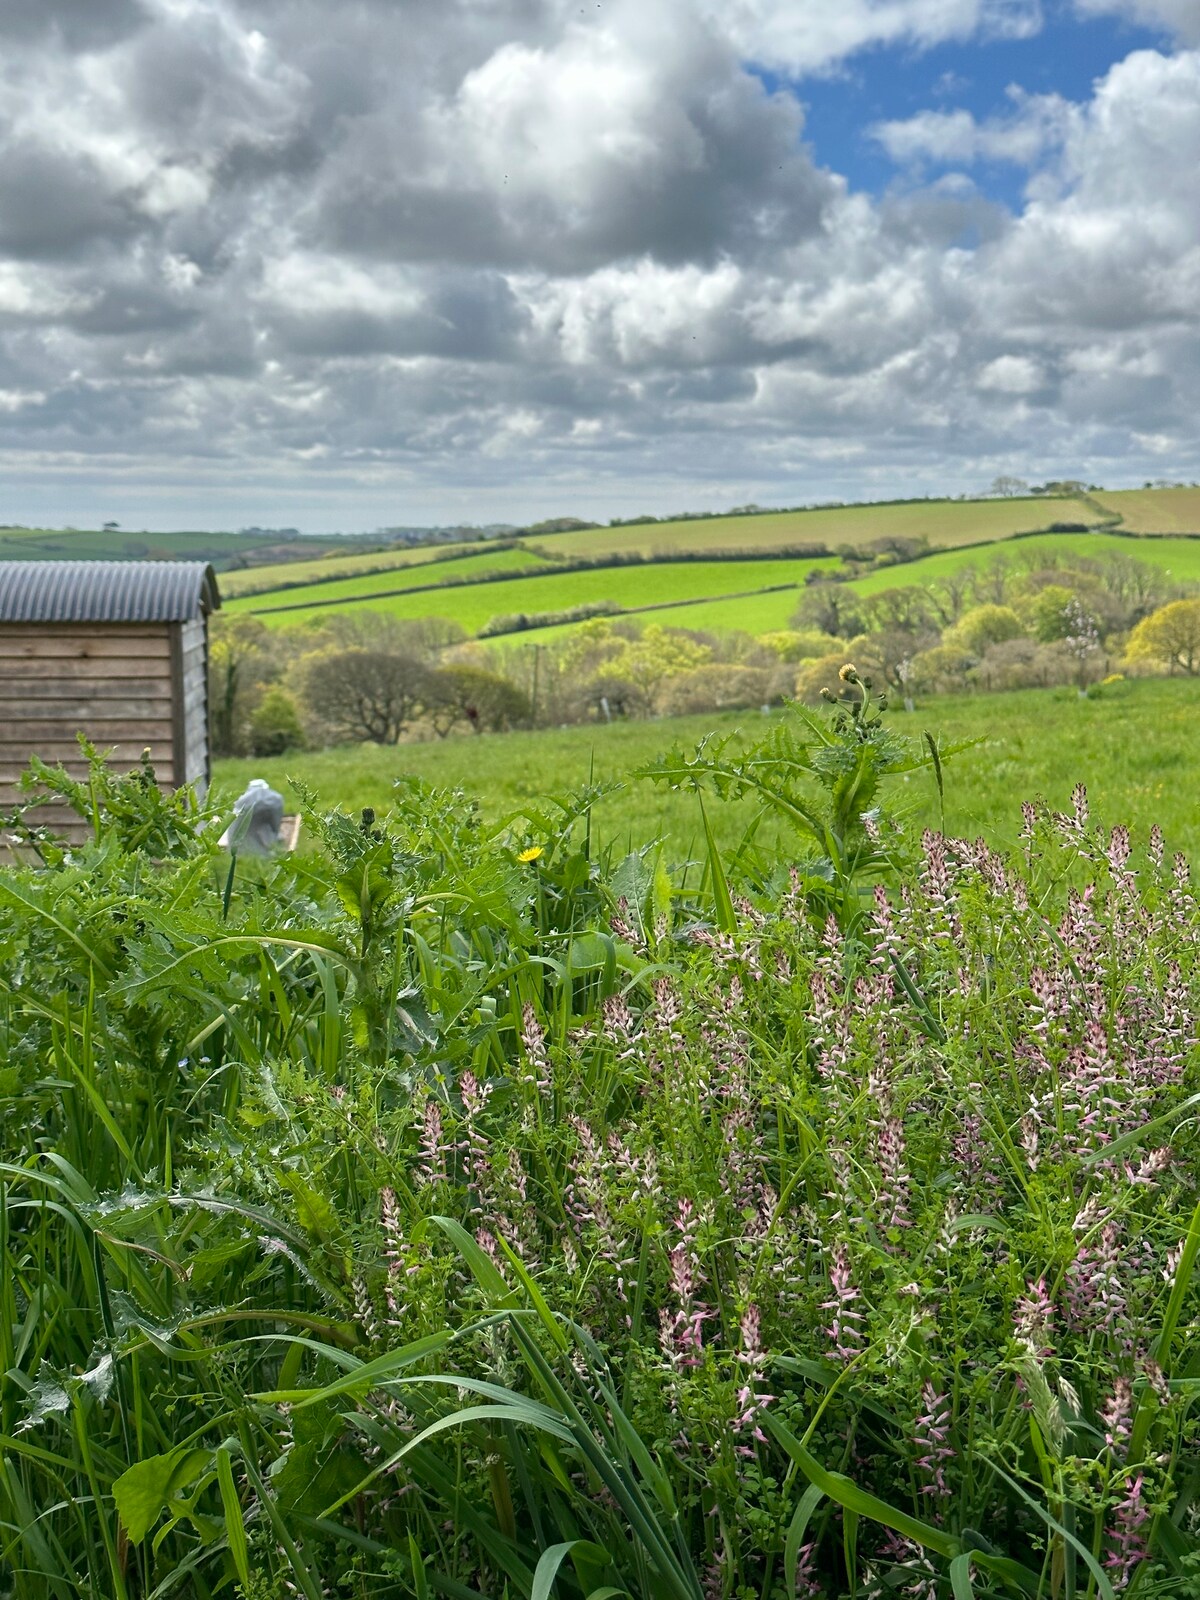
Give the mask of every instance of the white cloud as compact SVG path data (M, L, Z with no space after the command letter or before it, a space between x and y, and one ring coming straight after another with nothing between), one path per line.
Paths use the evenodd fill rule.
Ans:
M1014 109L1009 115L979 121L966 109L947 111L926 110L908 118L873 124L870 134L898 164L971 165L979 161L1000 161L1032 168L1064 140L1071 111L1069 104L1057 94L1027 95L1015 87L1008 90Z
M890 45L925 48L975 37L1027 38L1039 32L1042 24L1041 0L809 0L802 6L791 0L706 0L712 12L728 28L744 53L766 64L799 73L828 71L862 49Z
M996 358L985 365L979 374L978 385L981 389L994 391L1003 394L1023 395L1033 393L1043 385L1044 377L1040 364L1029 356L1005 355Z

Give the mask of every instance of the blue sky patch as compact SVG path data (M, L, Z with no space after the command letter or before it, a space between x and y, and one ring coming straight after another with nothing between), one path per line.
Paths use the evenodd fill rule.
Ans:
M788 89L806 108L805 138L820 165L844 175L853 190L879 195L898 186L907 188L907 177L869 131L875 123L910 118L923 111L948 112L967 109L978 121L1009 116L1014 106L1008 91L1014 84L1029 95L1056 94L1076 103L1089 101L1095 81L1134 50L1165 47L1162 35L1114 17L1079 18L1056 8L1035 37L945 43L928 49L879 47L857 53L837 74L793 80L759 67L752 69L769 90ZM1027 174L1008 161L982 160L971 167L971 175L984 196L1019 211ZM928 161L923 175L935 177L946 168Z

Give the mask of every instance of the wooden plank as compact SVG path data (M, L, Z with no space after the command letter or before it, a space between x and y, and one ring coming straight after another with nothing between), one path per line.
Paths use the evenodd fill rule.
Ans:
M170 629L172 699L172 757L174 771L183 775L185 782L188 771L187 742L184 702L183 625L177 625Z
M169 684L169 660L165 654L161 657L146 658L134 657L125 658L111 657L92 659L58 657L47 660L44 674L39 671L39 676L53 677L57 681L71 683L89 683L95 678L141 678L151 681L163 680ZM30 658L5 657L0 653L0 683L27 678L32 667Z
M171 718L98 718L90 711L81 718L48 719L38 720L18 718L0 727L0 748L39 748L43 742L63 741L82 731L97 745L141 741L141 747L169 743L173 734Z
M27 660L104 660L111 657L134 658L148 660L168 660L170 652L169 641L164 637L115 634L102 637L76 637L48 632L40 637L17 638L0 630L0 659Z
M121 685L122 697L86 699L77 694L73 698L42 699L12 698L8 693L8 686L0 678L0 742L4 736L4 730L15 722L41 721L58 723L73 722L79 726L119 719L139 719L157 722L170 722L170 698L142 696L134 693L135 686L127 681Z
M10 675L0 668L0 699L5 705L47 701L87 704L109 700L128 700L132 695L148 703L162 704L170 702L170 686L167 677L147 676L142 665L143 682L134 685L128 678L82 677L67 679L51 676L34 678Z
M50 637L65 637L79 639L126 637L137 639L156 638L166 640L170 624L163 622L117 622L113 623L97 622L0 622L0 637L18 640L38 640Z

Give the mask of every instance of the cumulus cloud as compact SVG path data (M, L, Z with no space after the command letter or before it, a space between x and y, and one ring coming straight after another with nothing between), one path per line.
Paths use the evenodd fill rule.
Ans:
M907 179L880 199L855 192L808 149L800 97L766 88L750 63L826 72L860 48L1033 30L1036 9L1006 0L864 0L799 7L765 0L706 10L686 0L487 0L344 0L332 30L325 0L60 0L19 8L0 0L0 434L10 484L108 483L143 496L203 483L209 518L353 526L410 516L530 514L553 503L600 511L979 484L1023 458L1028 472L1195 471L1193 419L1200 399L1200 51L1138 50L1112 68L1081 103L1014 90L1006 114L985 120L946 106L876 126L873 134ZM1026 170L1025 201L1015 213L989 198L977 168L999 160Z
M980 36L986 38L1028 38L1041 30L1042 12L1039 0L845 0L841 4L790 5L778 0L709 0L713 15L723 18L743 52L758 60L796 72L821 72L833 69L864 48L894 45L927 49L939 44Z
M1027 95L1016 85L1008 90L1013 109L1008 116L978 120L965 108L949 111L925 110L911 117L876 123L870 130L871 135L894 161L901 164L971 165L979 161L999 161L1032 168L1064 140L1071 107L1060 95Z

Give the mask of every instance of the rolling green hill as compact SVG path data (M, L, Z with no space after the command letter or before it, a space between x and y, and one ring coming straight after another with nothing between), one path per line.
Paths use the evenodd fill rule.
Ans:
M358 592L333 600L338 609L365 608L408 619L438 616L458 621L469 633L477 633L497 616L540 613L608 603L627 611L704 600L713 595L725 597L785 584L783 603L786 611L794 609L797 590L812 569L837 565L827 560L690 561L561 572L550 566L545 574L396 593L381 592L371 579L346 580ZM330 599L329 590L344 588L342 583L313 589L313 603L303 609L272 610L269 602L283 600L282 596L238 598L228 604L232 612L250 611L272 626L292 626L327 616L334 607L320 603ZM664 620L675 615L664 611Z
M542 614L608 604L626 614L645 615L676 626L717 632L737 630L758 634L786 627L797 606L803 586L813 571L838 571L844 564L833 558L662 561L564 572L548 562L540 575L529 576L530 554L521 548L473 556L446 565L446 576L482 579L511 568L515 576L428 588L435 575L423 567L402 577L386 574L347 579L268 595L234 598L227 606L232 612L250 611L271 625L289 627L321 620L335 610L367 608L401 618L446 617L476 635L497 617ZM1200 582L1200 539L1171 536L1138 538L1097 530L1089 533L1045 533L935 551L914 560L883 567L851 581L861 594L933 582L967 566L981 564L1007 552L1015 563L1121 554L1155 565L1182 582ZM574 624L564 623L538 629L538 639L549 640Z
M925 538L934 549L981 543L1021 532L1043 529L1058 521L1091 525L1103 520L1083 499L1032 497L997 500L900 502L736 516L643 523L526 539L531 546L559 553L595 555L628 552L651 554L676 550L700 551L814 545L830 549L867 544L885 538Z
M337 578L384 574L411 567L449 563L443 576L449 577L463 569L457 564L492 553L500 555L508 546L508 541L481 541L477 543L445 544L370 549L347 555L334 547L317 557L253 567L227 574L221 581L222 595L229 598L278 592L311 584L324 584ZM533 565L543 558L530 551L526 564ZM281 593L279 603L286 603L286 595Z
M359 536L335 537L297 535L285 537L265 531L260 534L198 530L178 532L135 531L130 529L64 530L0 527L0 559L57 560L189 559L210 561L219 572L246 563L269 563L260 570L281 571L291 568L290 553L310 557L328 550L359 549L364 541ZM237 581L227 576L223 583Z
M1131 533L1146 534L1200 534L1200 487L1100 492L1092 497L1096 503L1120 516L1122 527Z

